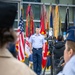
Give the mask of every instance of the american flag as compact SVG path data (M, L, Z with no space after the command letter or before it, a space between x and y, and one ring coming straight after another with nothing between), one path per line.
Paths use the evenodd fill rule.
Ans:
M25 49L24 44L24 26L23 28L24 24L23 19L21 15L20 20L20 22L19 23L17 32L18 34L17 42L18 46L18 60L23 61L24 61L25 57L24 59L25 56L24 55L24 47Z

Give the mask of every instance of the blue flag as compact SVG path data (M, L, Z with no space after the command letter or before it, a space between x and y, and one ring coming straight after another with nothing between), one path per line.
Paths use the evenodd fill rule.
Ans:
M51 10L50 21L50 27L53 28L53 17L52 12Z

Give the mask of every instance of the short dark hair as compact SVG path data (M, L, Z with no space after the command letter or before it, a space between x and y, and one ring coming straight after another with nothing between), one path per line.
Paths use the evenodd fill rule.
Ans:
M0 28L0 47L3 47L6 43L10 42L14 42L16 38L16 34L15 36L14 31L12 28L2 28L4 29Z
M73 49L74 53L75 51L75 42L68 40L66 42L68 49Z
M62 41L63 40L63 36L62 35L58 35L58 39L57 37L58 41Z

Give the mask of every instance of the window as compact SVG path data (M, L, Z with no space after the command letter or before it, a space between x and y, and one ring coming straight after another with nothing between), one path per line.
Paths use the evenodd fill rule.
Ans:
M59 0L55 0L55 3L58 4L59 4Z

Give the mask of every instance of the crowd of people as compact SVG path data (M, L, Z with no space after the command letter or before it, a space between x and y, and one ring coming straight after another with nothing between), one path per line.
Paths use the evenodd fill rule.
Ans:
M17 37L16 38L16 34L13 28L14 19L15 19L17 12L17 8L14 4L6 2L4 2L0 1L0 75L41 75L42 69L42 65L41 67L42 61L42 51L43 51L42 49L45 42L45 39L43 35L41 34L40 33L40 27L38 24L35 29L36 30L35 34L31 36L29 40L30 44L30 51L32 55L28 58L33 62L33 71L27 66L23 63L19 61L16 59L17 53L15 50L15 41ZM75 26L70 26L72 27L69 27L67 35L66 40L64 40L62 35L59 35L58 38L54 39L55 43L54 45L53 43L54 48L53 52L54 56L54 67L56 71L56 75L75 75L75 48L74 49L75 45ZM62 57L63 57L64 60L63 63L60 64L61 69L59 68L58 67L58 66L60 62Z

